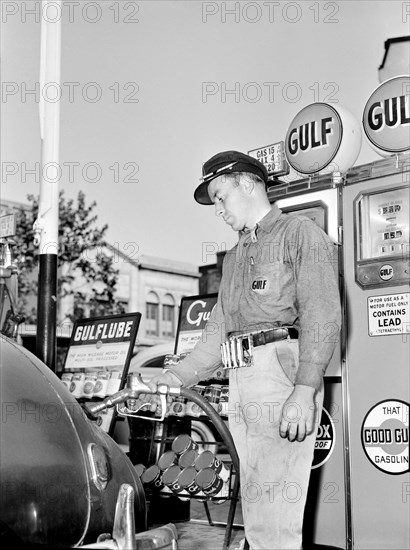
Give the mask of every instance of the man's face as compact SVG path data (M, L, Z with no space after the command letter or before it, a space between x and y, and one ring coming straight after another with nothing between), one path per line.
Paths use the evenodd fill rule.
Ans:
M231 226L233 230L238 231L243 230L246 225L249 214L249 197L244 189L241 177L237 173L235 182L235 177L223 175L219 176L210 182L208 189L208 193L215 206L215 212L217 216L221 216L226 223Z

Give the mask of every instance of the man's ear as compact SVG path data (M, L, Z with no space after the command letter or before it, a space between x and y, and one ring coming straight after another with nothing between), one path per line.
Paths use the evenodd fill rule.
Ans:
M248 194L249 195L251 195L255 187L255 183L251 180L246 177L243 177L241 181L243 188L244 192Z

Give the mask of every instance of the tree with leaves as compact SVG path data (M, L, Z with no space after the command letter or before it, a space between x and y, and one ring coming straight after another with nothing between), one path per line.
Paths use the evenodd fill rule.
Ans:
M123 308L116 298L115 293L119 271L114 268L114 257L109 252L104 237L108 227L106 223L101 229L96 226L97 216L94 212L96 201L86 206L85 195L81 190L78 194L77 200L66 199L62 190L59 196L59 242L58 265L58 318L60 323L67 319L72 321L83 316L123 313ZM17 213L15 247L19 272L19 290L18 311L24 315L28 323L36 323L37 288L38 284L38 249L34 244L33 224L38 212L38 199L32 195L28 195L30 208L21 207Z

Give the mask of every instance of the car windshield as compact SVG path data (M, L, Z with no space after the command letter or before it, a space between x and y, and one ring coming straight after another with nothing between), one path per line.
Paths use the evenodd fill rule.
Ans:
M148 367L151 368L161 368L163 367L165 355L161 355L163 356L156 357L149 360L140 367L143 369Z

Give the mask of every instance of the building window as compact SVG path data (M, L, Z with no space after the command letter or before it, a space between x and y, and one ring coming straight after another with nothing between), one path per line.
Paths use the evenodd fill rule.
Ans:
M148 295L146 305L146 336L159 336L159 302L158 297L155 293L151 292Z
M174 322L174 306L164 305L163 306L163 321L162 330L163 336L174 336L174 329L175 331Z
M164 298L162 309L162 335L168 337L173 337L175 334L175 303L174 299L171 295L167 294Z

